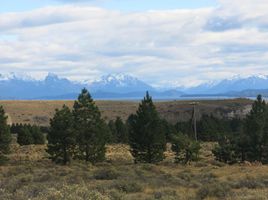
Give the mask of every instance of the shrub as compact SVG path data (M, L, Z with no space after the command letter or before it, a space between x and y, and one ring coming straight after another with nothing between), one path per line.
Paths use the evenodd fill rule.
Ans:
M111 200L124 200L125 198L125 194L117 190L113 190L115 189L112 190L109 192L109 196Z
M237 189L245 188L250 189L255 189L268 187L268 178L263 177L259 178L256 178L248 176L243 179L238 180L233 182L232 186Z
M199 152L201 148L200 144L197 142L190 139L189 136L185 135L181 133L177 133L179 134L173 136L172 139L172 151L175 152L176 155L175 160L176 163L182 162L186 164L190 162L191 161L197 161L199 156Z
M196 199L204 199L210 197L223 198L227 197L230 193L231 189L229 185L225 183L220 183L214 182L216 183L207 184L203 185L197 192L196 197Z
M23 126L18 133L17 141L19 145L30 145L34 143L34 140L29 127L25 125L26 126Z
M219 143L212 151L214 155L215 156L217 161L223 162L225 163L232 164L236 162L237 162L237 155L235 149L236 148L235 145L236 145L233 138L222 137L219 141Z
M112 180L117 179L119 175L117 171L113 169L102 169L104 170L99 170L96 172L95 173L94 178L98 180Z
M124 181L116 184L116 189L118 189L120 191L127 193L133 193L142 192L143 190L142 186L140 184L133 182L128 182Z
M167 189L165 190L159 191L154 193L154 199L167 200L175 200L180 199L176 191L174 190Z

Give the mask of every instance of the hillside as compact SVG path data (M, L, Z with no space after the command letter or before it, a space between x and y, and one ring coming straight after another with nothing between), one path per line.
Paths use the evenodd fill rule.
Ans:
M9 117L9 122L16 123L28 123L40 125L45 126L49 126L49 120L54 114L55 109L60 107L64 104L72 108L73 101L0 101L0 105L3 105ZM239 116L243 117L250 110L252 101L247 99L235 99L231 100L205 100L199 101L199 104L197 108L198 118L203 114L212 114L218 117L228 117ZM167 102L156 102L155 104L161 116L166 119L170 122L175 123L178 121L182 121L190 119L192 112L192 106L190 105L191 101L171 101ZM100 109L102 113L104 118L108 120L114 119L118 116L126 120L129 115L135 112L138 106L139 102L135 101L98 101L96 102Z

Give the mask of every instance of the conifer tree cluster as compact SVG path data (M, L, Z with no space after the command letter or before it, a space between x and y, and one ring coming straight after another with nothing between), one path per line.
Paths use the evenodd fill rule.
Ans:
M11 139L11 135L9 126L7 124L7 115L6 117L5 112L2 106L0 106L0 163L2 163L7 159L5 155L9 152L10 148Z
M176 138L175 142L170 135L175 134L175 129L166 121L161 119L153 103L152 98L148 92L140 104L136 114L130 116L125 124L121 118L117 117L115 121L109 121L108 126L101 117L101 113L87 90L83 89L77 100L74 104L72 111L66 106L63 106L61 110L57 110L53 118L50 123L51 128L48 134L48 147L47 151L53 161L66 164L73 159L78 159L93 163L99 162L105 160L105 147L106 143L122 143L129 144L131 149L131 154L133 155L135 163L141 162L146 163L156 163L161 161L165 158L163 153L166 149L167 138L175 143L181 151L186 151L185 162L193 161L198 155L198 145L188 138L187 145L181 146ZM176 148L174 151L178 151ZM109 137L109 132L111 133Z
M93 163L105 160L105 146L107 139L107 126L102 118L99 110L88 91L85 89L83 89L77 100L74 104L72 112L67 106L63 106L62 110L56 110L55 117L50 121L51 129L48 134L48 147L47 151L53 161L61 162L65 164L71 161L71 159L78 159Z
M213 152L217 159L224 162L229 163L248 161L252 162L257 161L264 163L268 163L268 106L264 100L260 94L252 105L252 109L243 122L242 130L237 134L223 136L219 141L219 145L215 148Z
M117 117L115 121L111 120L109 121L108 125L111 132L111 143L117 143L128 144L129 136L127 124L123 122L123 120L119 117Z
M16 126L17 140L18 144L23 145L40 144L45 144L45 137L43 132L42 134L40 127L33 125L34 126L27 124L29 125L24 124L26 125L22 125Z

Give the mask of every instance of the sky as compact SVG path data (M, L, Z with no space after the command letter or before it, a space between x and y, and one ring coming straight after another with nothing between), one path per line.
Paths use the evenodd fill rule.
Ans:
M40 80L49 72L77 81L90 81L111 73L123 73L132 75L154 86L163 87L191 87L205 82L230 78L237 75L244 76L268 74L268 0L262 0L164 0L80 0L76 1L68 0L0 0L0 73L4 74L12 72L19 74L26 74Z

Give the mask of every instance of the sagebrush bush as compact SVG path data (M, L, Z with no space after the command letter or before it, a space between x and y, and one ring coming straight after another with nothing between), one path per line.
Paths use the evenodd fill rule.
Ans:
M253 189L264 188L268 187L268 177L253 177L247 176L243 179L237 180L232 181L232 186L237 189L245 188L249 189Z
M196 195L196 199L204 199L210 197L215 197L221 199L226 197L230 194L231 190L231 188L228 184L224 183L215 182L210 184L205 184L198 190Z
M123 182L116 183L115 188L119 190L120 191L127 193L133 193L142 192L143 190L143 189L142 185L135 182L121 181Z
M118 178L119 174L115 169L103 169L96 171L94 174L94 178L98 180L113 180Z
M159 191L158 191L154 193L154 199L167 200L175 200L180 199L180 198L175 190L167 189Z
M102 194L97 191L92 190L85 185L81 184L77 185L63 185L60 189L50 188L45 192L41 193L37 199L44 200L48 200L46 199L53 200L99 200L109 200L109 197Z

